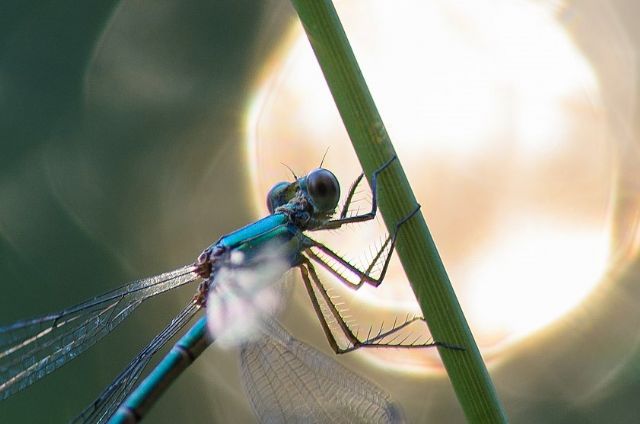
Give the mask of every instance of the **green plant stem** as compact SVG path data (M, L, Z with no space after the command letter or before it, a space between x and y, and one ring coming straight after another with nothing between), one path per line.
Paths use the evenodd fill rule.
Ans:
M465 347L465 352L439 347L440 354L460 403L469 422L478 423L498 423L508 421L454 292L433 240L421 212L407 222L399 233L397 245L397 252L434 339L442 342ZM369 180L373 171L395 155L395 151L363 77L331 0L291 0L299 16L323 72L360 162ZM391 232L395 227L395 223L412 211L417 203L400 162L396 162L382 174L379 188L380 206L387 227Z

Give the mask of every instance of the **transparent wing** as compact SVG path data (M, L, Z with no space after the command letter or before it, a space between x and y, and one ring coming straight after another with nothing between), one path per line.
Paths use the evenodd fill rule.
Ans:
M265 249L258 255L247 260L242 255L238 255L233 261L221 267L209 289L207 303L208 328L217 345L225 347L236 346L259 335L259 330L263 320L275 315L283 305L281 301L283 296L283 284L275 284L281 281L283 274L292 266L282 256L275 243L266 245L274 249Z
M181 312L177 317L142 350L103 392L77 417L71 422L76 423L104 423L114 414L120 405L133 389L142 372L152 357L156 353L184 327L201 308L201 306L191 301Z
M264 423L302 422L309 423L396 423L404 421L402 414L396 405L391 401L390 396L373 383L357 375L323 354L295 339L274 321L267 321L265 325L265 337L255 342L243 345L241 349L241 370L244 387L257 417Z
M0 328L0 401L26 387L55 370L87 349L111 331L142 302L148 298L200 278L192 265L156 276L136 281L80 304L53 314L18 322Z

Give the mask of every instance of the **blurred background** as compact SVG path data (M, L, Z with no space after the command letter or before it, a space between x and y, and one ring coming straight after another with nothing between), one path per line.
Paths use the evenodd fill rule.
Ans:
M516 422L637 422L640 390L638 228L638 112L636 104L640 6L632 1L434 1L344 0L335 2L361 65L417 196L511 421ZM265 214L264 195L274 182L291 178L283 162L300 175L319 165L328 148L324 166L335 171L345 190L360 171L324 82L288 1L99 1L88 3L42 1L5 1L0 8L0 277L0 323L54 311L130 281L190 263L212 240ZM95 348L37 384L0 404L0 422L66 422L82 410L193 295L193 286L149 302ZM235 351L212 348L167 392L148 417L150 422L255 422L241 388ZM337 359L387 390L402 407L409 422L463 422L463 415L435 355L395 353L381 361L375 354L351 354ZM411 293L396 264L381 290L358 293L358 300L341 291L364 322L414 311ZM281 319L293 335L326 352L330 352L304 294L289 277L293 290ZM356 257L385 234L374 224L334 235L341 249Z

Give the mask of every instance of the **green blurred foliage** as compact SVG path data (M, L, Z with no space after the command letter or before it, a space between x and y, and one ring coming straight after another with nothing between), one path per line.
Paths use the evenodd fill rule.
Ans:
M42 1L4 1L0 7L0 270L3 292L0 313L2 323L59 309L105 291L120 283L189 263L219 235L254 218L247 209L245 165L242 154L244 114L253 77L266 52L255 50L261 38L276 39L279 32L262 32L261 18L270 4L247 1L108 1L84 2ZM142 306L132 319L79 359L0 405L0 422L65 422L81 411L192 295L192 287ZM212 354L224 369L209 391L203 387L203 376L194 371L177 383L176 388L149 418L149 422L212 421L211 395L235 375L235 361L233 353ZM236 408L225 408L217 414L252 419L242 396L235 396Z

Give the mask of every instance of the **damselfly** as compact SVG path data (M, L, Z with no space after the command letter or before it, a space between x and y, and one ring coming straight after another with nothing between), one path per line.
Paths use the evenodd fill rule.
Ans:
M418 344L389 338L421 317L408 319L386 331L360 338L345 321L318 276L313 263L320 264L350 288L357 289L366 283L376 286L382 282L400 226L418 211L419 205L396 225L366 269L360 269L341 257L328 247L308 236L305 232L337 229L344 225L374 219L377 211L377 180L381 173L395 161L395 156L372 175L372 204L370 212L348 216L349 206L363 174L351 186L339 216L333 218L340 196L340 187L336 178L328 169L318 168L292 182L279 182L268 192L267 201L270 215L222 237L202 252L193 264L161 275L136 281L90 300L56 313L14 323L0 328L0 399L4 399L38 380L77 356L110 332L144 301L158 294L197 280L201 280L196 295L183 311L150 343L130 365L78 419L105 420L130 391L150 357L160 349L205 306L214 314L224 313L224 302L214 305L228 281L218 278L226 270L257 270L275 257L283 258L285 265L266 280L276 281L287 268L298 267L313 307L331 347L338 354L369 346L383 347L414 346L429 347L443 344L435 342ZM257 295L250 288L241 287L249 306ZM378 262L383 264L380 273L374 277L371 271ZM154 385L166 384L164 373ZM202 320L193 328L205 326ZM340 339L346 340L346 346L339 343ZM199 337L207 338L202 330ZM137 410L131 416L139 417Z

